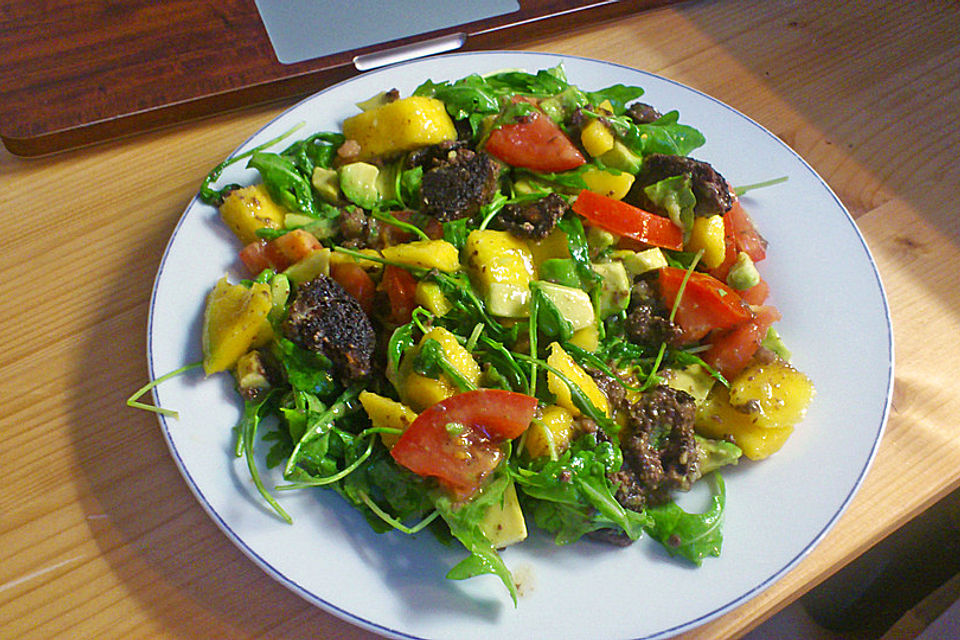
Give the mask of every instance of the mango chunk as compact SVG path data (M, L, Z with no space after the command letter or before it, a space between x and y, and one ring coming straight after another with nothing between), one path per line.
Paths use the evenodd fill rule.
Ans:
M442 102L431 97L411 96L363 112L347 119L343 124L343 133L347 139L357 141L361 149L358 160L366 160L380 156L390 156L447 140L456 139L457 135L455 127Z
M439 240L421 240L385 247L382 251L383 257L389 261L420 268L429 269L435 269L447 273L454 272L460 270L459 253L456 247L447 241Z
M690 237L684 249L692 252L703 251L702 262L707 268L712 269L717 267L724 262L726 250L724 236L724 227L723 216L719 215L705 217L696 217L693 226Z
M610 411L606 396L602 393L596 383L563 349L558 343L554 342L549 345L548 364L556 369L575 385L591 401L594 406L609 417ZM571 412L573 416L581 416L581 411L573 401L571 391L565 382L552 372L547 372L547 382L549 391L555 395L557 405L565 408Z
M623 199L629 192L635 178L631 173L621 172L616 173L595 168L590 168L583 172L582 177L589 190L611 198L617 200Z
M746 368L731 381L729 395L731 404L750 413L754 423L760 428L782 428L795 425L802 420L815 392L812 382L803 374L781 359L777 359L769 363L753 363Z
M362 391L358 398L361 404L371 421L373 428L389 428L405 430L419 415L408 407L401 403L386 397L367 391ZM399 434L387 433L381 433L380 437L385 446L392 448L399 438Z
M467 261L472 275L478 283L484 295L490 312L495 315L506 317L524 317L528 312L528 304L530 295L529 284L536 277L532 254L527 244L522 240L505 231L485 230L475 230L469 234L465 247Z
M203 366L206 375L226 370L234 366L240 357L252 348L269 340L273 333L267 318L273 306L272 294L269 285L255 282L250 288L239 284L232 286L224 276L208 296L203 319L202 338Z
M558 455L566 450L575 432L572 413L566 408L556 405L550 405L543 409L541 418L533 423L526 433L525 448L528 455L532 458L537 458L551 454Z
M421 280L417 284L415 291L415 302L429 311L439 318L445 315L454 307L443 293L437 283L425 280Z
M263 184L257 184L232 191L223 201L220 207L221 218L245 246L259 239L255 232L262 228L282 228L284 220L285 210L272 200Z
M445 373L436 378L430 378L414 371L413 363L419 351L419 346L407 353L401 361L400 366L399 392L402 402L416 411L422 411L432 405L457 393L458 389ZM440 343L445 357L462 376L474 385L478 385L481 373L481 369L469 351L459 342L454 334L442 327L433 327L421 339L420 345L430 338Z
M613 149L615 139L613 134L609 127L600 119L594 119L584 126L581 132L581 142L590 156L597 157Z
M782 447L793 431L793 425L777 428L762 427L757 425L752 414L740 411L731 404L728 390L725 386L718 384L711 389L704 402L697 409L695 424L696 431L703 436L716 439L731 439L742 449L745 456L752 460L759 460L770 456Z

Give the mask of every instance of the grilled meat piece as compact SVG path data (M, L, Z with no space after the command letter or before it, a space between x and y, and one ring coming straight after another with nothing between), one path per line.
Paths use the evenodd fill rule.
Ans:
M626 407L627 423L620 438L624 462L620 471L611 475L611 481L619 485L616 498L626 508L639 511L649 504L658 504L668 501L673 491L688 489L699 476L699 449L694 436L695 401L688 393L665 386L659 386L643 393L636 402Z
M554 229L559 221L571 207L562 197L554 192L544 197L530 202L507 205L499 213L495 219L495 223L497 227L508 231L521 238L539 240L547 237Z
M336 281L324 275L298 286L296 297L282 326L283 335L302 348L321 354L330 359L342 381L350 382L370 376L372 368L372 360L376 343L376 334L371 322L357 301Z
M421 211L443 222L474 216L482 206L491 200L499 185L499 165L486 153L473 151L460 142L449 142L427 149L417 161L425 168L421 185Z
M661 113L649 104L640 102L636 102L628 106L626 113L636 124L647 124L653 122L662 117Z
M691 187L697 202L693 212L698 216L708 216L722 214L732 208L733 198L729 184L709 163L684 156L661 154L652 154L646 157L628 196L628 200L647 210L657 210L656 206L645 195L644 188L670 177L686 174L691 175Z

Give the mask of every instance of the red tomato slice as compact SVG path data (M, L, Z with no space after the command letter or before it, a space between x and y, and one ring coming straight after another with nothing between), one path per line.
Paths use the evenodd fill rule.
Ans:
M761 279L758 284L746 290L740 291L741 299L747 304L755 306L763 305L768 297L770 292L769 285L765 280Z
M572 205L573 210L591 223L615 234L633 239L645 244L679 251L683 249L683 231L668 218L648 212L621 201L587 190L582 190Z
M241 260L247 268L249 272L255 276L258 275L267 268L273 268L271 261L267 258L266 252L267 242L263 239L252 242L247 245L240 251L239 256Z
M330 264L330 276L336 281L353 297L359 302L361 307L368 315L372 311L375 293L375 284L371 278L359 264L347 262Z
M699 340L713 330L730 328L749 320L753 315L751 311L743 302L735 290L708 274L694 271L690 275L684 288L675 316L675 321L682 330L685 340L692 341ZM659 282L661 295L667 308L673 309L680 287L687 272L683 269L671 267L662 267L659 272Z
M770 326L782 317L772 305L758 308L753 318L713 338L711 347L701 355L703 360L718 371L729 381L744 369L756 353Z
M741 251L746 252L755 263L765 259L767 242L759 233L748 215L737 199L729 211L724 214L725 222L729 220L735 240L737 253Z
M485 478L500 462L504 455L499 445L505 440L516 438L524 432L534 417L538 401L533 397L509 391L490 389L481 389L455 395L430 407L420 414L404 432L391 450L391 455L398 463L419 475L434 477L459 494L469 494L476 490Z
M264 269L268 267L280 272L322 247L322 245L314 235L301 229L295 229L269 242L258 240L246 246L240 253L240 257L251 272L257 275Z
M413 310L416 306L415 296L417 281L415 277L403 268L387 264L384 268L381 284L388 297L391 308L390 320L396 324L405 324L411 320Z
M495 157L510 165L529 169L540 172L559 172L571 170L585 163L584 157L562 130L548 116L536 111L513 123L504 125L492 131L485 144L486 151Z

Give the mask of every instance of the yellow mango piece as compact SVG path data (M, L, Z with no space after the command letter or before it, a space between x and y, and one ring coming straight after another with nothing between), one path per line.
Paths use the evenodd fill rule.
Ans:
M528 245L533 257L534 263L537 268L545 261L549 259L566 259L571 257L570 255L567 235L559 229L555 229L544 239L537 241L530 241Z
M429 269L434 269L447 273L454 272L460 270L459 252L455 246L448 242L439 240L421 240L385 247L382 251L383 257L389 261L420 268Z
M767 364L753 363L746 368L731 381L729 393L731 405L747 409L753 414L754 424L763 428L782 428L795 425L802 420L815 392L812 382L803 374L781 359L777 359Z
M527 243L507 231L483 230L475 230L469 234L464 248L471 274L478 283L491 314L506 317L524 317L528 312L528 304L530 295L529 284L535 277L535 270L532 253Z
M358 398L361 404L371 421L373 428L393 428L403 431L419 416L413 410L401 403L386 397L366 391L362 391ZM384 445L391 449L399 438L399 434L381 433L380 437Z
M400 382L399 389L401 400L414 410L419 412L436 403L457 393L458 389L445 373L434 379L415 372L412 364L419 351L419 347L407 353L400 363ZM421 339L420 346L428 339L434 339L440 343L446 358L459 372L463 377L475 385L479 384L481 369L470 353L460 343L454 334L442 327L433 327Z
M558 343L554 342L549 345L549 353L547 363L556 369L581 390L597 409L609 416L610 411L606 396L600 390L596 383L563 349ZM567 409L575 416L580 416L581 412L573 402L570 390L566 383L553 373L548 371L547 376L547 383L549 391L554 394L558 405Z
M631 173L621 172L617 174L612 172L595 168L590 168L583 172L582 177L589 190L611 198L616 200L620 200L628 194L635 178Z
M415 291L415 302L429 311L436 316L441 317L445 315L452 309L452 305L447 298L442 292L438 284L431 281L422 280L417 283Z
M207 298L203 320L202 337L203 366L206 375L229 369L252 347L269 339L272 334L267 318L273 303L270 287L262 283L255 283L249 288L242 285L231 285L225 276L216 285Z
M442 102L431 97L411 96L363 112L344 121L343 133L347 139L358 142L361 149L358 159L365 160L380 156L390 156L447 140L456 139L457 135L455 127Z
M594 119L584 126L581 132L581 143L590 156L594 157L598 157L611 150L614 146L615 137L607 125L599 119Z
M716 215L707 217L696 217L692 228L690 237L685 247L686 251L695 252L703 250L701 261L703 265L710 269L716 268L724 261L726 249L724 239L724 224L722 215Z
M758 460L768 457L780 449L793 432L793 427L769 428L760 426L755 422L756 415L739 411L731 404L728 391L725 386L717 384L711 390L704 401L697 409L695 424L696 431L706 437L718 439L732 438L735 444L741 448L745 456L752 460Z
M595 351L599 345L599 328L594 324L575 331L570 340L571 343L591 353Z
M567 449L575 431L572 412L562 406L550 405L543 409L542 416L539 421L535 420L527 430L525 442L525 448L528 455L532 458L536 458L551 454L558 455Z
M244 245L250 244L258 239L256 231L262 228L282 228L286 211L272 200L263 184L257 184L232 191L223 201L220 207L221 218Z

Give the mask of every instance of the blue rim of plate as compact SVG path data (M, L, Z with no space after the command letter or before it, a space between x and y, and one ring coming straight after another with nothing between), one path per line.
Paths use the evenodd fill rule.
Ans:
M653 78L694 94L717 105L753 127L791 156L820 183L841 211L858 241L875 279L887 331L888 368L886 389L873 443L855 482L833 515L809 542L781 567L737 597L686 622L629 640L652 640L669 637L696 628L729 612L755 597L795 567L828 533L844 513L862 484L875 457L889 417L894 381L894 341L889 304L876 263L863 236L846 207L828 184L799 154L772 132L741 112L718 99L689 86L657 74L621 64L575 55L505 50L454 53L400 63L368 72L364 76L378 75L417 65L425 61L478 56L537 57L567 59L600 64ZM414 640L429 640L426 636L415 635L369 620L318 596L302 585L286 576L246 543L215 509L199 487L180 455L171 432L167 417L157 413L162 432L172 455L188 486L204 510L233 543L271 577L309 602L356 626L393 637ZM166 246L152 287L148 320L146 352L150 379L154 380L165 373L156 371L153 354L155 301L168 256L188 213L199 201L198 193L192 198L179 219ZM299 101L276 116L237 146L231 156L237 153L283 116L309 102L321 99L328 93L354 81L355 77L332 85ZM158 386L151 390L155 406L163 406Z

